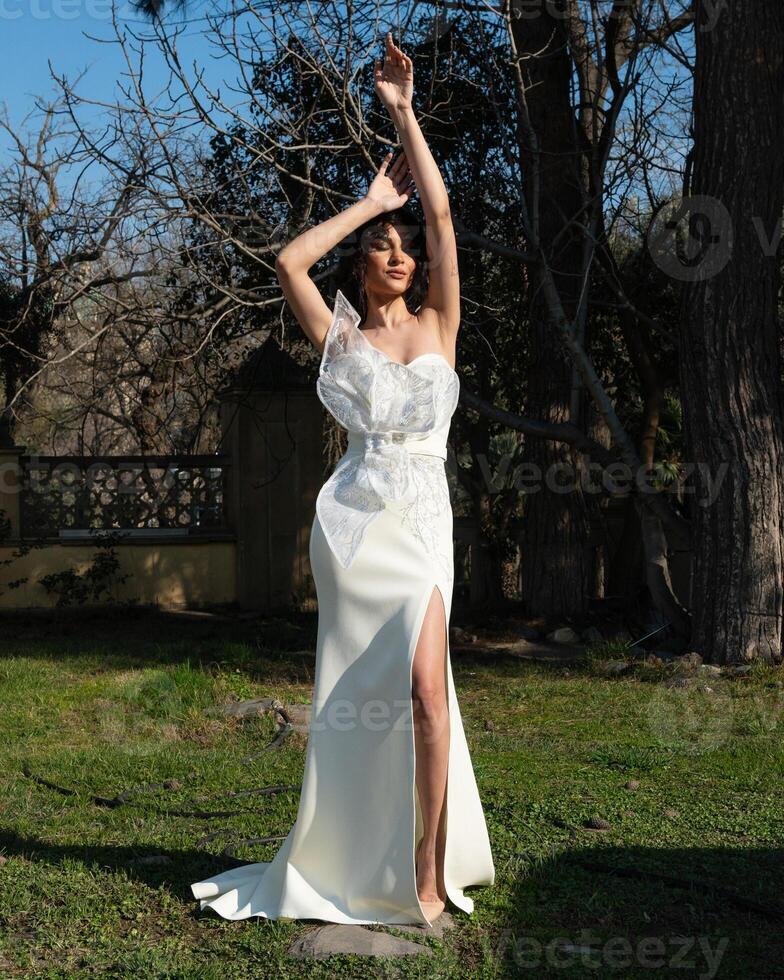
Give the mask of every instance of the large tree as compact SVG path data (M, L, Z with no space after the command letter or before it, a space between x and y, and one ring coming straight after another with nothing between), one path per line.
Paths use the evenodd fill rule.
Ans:
M624 277L608 231L613 219L607 204L617 175L610 163L626 102L633 94L638 106L646 104L646 91L639 83L666 43L691 23L690 13L662 18L647 0L599 5L563 0L511 0L509 30L520 80L517 104L523 228L529 250L531 367L526 392L526 415L557 424L568 422L607 446L614 442L636 476L654 471L656 434L665 384L662 353L668 346L662 334L650 332L651 319L629 300L630 280ZM526 463L543 476L526 509L522 583L526 606L543 613L581 614L605 575L587 544L589 521L596 518L596 501L582 493L587 457L572 444L530 439L526 447ZM642 397L642 415L636 428L637 439L627 438L587 360L602 344L594 299L605 299L617 293L622 334ZM633 493L628 498L627 520L644 546L638 551L654 603L682 634L689 628L685 611L674 596L667 572L666 525L676 535L680 525L663 501ZM628 174L647 179L641 153L619 154ZM633 118L642 144L650 122L643 113ZM563 492L558 472L572 473L573 491ZM628 548L618 555L628 569ZM627 582L638 582L637 566Z
M784 429L782 410L779 303L782 213L784 193L784 7L779 0L728 0L722 6L696 0L696 67L694 97L694 150L684 203L693 248L687 265L676 270L685 280L681 321L681 382L688 458L697 465L695 476L698 495L694 508L693 647L713 662L756 659L781 662L784 603Z

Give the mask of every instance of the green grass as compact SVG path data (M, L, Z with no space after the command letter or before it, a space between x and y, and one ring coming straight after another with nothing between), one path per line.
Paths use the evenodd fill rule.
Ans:
M452 909L457 925L440 940L428 939L433 956L380 961L344 956L302 963L287 957L290 942L315 923L225 920L199 911L188 884L229 865L222 848L244 838L287 834L297 814L297 791L268 796L231 794L273 784L300 785L306 743L301 735L246 763L274 733L271 718L241 722L212 715L210 707L231 696L310 701L316 617L252 622L198 622L133 610L124 614L6 620L0 627L0 942L0 977L254 978L259 977L607 977L774 977L784 975L779 893L784 871L784 699L779 668L756 668L743 679L689 677L687 686L668 686L669 668L640 665L615 678L601 675L601 658L618 659L617 650L595 651L582 667L541 666L506 656L452 654L453 671L498 872L495 887L468 889L477 904L473 917ZM236 847L241 861L270 860L280 845ZM593 831L584 825L594 815L609 821L609 831ZM103 801L134 788L122 805L101 805ZM208 818L188 814L216 810L230 815ZM139 861L163 855L164 864Z

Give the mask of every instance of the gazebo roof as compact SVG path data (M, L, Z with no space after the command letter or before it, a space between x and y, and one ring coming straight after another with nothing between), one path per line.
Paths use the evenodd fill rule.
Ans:
M316 372L311 368L303 367L286 351L282 349L271 333L229 377L225 385L218 393L220 397L238 389L246 390L281 391L299 391L308 390L315 394L315 384Z

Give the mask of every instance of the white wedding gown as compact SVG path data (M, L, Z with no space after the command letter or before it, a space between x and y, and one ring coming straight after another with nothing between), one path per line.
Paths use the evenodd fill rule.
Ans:
M453 518L445 469L447 437L459 394L459 378L442 355L428 352L403 366L375 347L358 327L360 316L339 289L316 383L319 399L348 432L348 447L318 495L310 539L310 561L317 592L319 615L312 714L297 820L272 861L235 867L190 886L202 910L208 907L228 920L255 916L361 924L428 924L418 899L415 876L415 847L424 830L414 775L416 763L411 688L414 651L434 587L439 590L445 607L447 654L445 665L450 733L447 791L444 881L450 902L471 914L474 900L463 893L466 886L494 884L495 873L487 830L456 697L449 654L448 635L453 583Z

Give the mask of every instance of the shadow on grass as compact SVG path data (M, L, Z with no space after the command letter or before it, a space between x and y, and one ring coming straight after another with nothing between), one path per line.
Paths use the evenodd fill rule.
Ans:
M266 616L252 617L231 612L225 613L175 612L147 608L99 608L0 613L0 657L11 654L30 658L60 656L93 658L99 653L107 666L178 665L187 661L206 664L219 659L241 667L244 662L261 657L265 660L293 660L295 654L307 660L314 660L318 624L317 613L293 614L287 617Z
M653 848L606 845L583 846L575 840L567 852L543 861L520 876L515 885L514 914L504 924L497 951L513 975L528 975L540 978L621 975L625 978L649 976L766 978L783 977L784 941L781 930L784 916L780 885L784 880L784 850L776 848Z
M512 912L482 928L493 944L504 976L564 977L621 975L625 977L650 976L652 972L669 977L779 977L784 956L784 938L781 933L784 910L779 902L779 887L784 878L784 851L777 849L679 849L576 846L567 853L546 860L515 882ZM21 856L34 864L55 867L69 860L100 868L103 874L122 873L154 890L165 885L199 917L216 915L210 910L201 911L190 890L190 883L255 860L271 860L279 843L265 846L264 854L243 860L196 851L138 847L55 845L6 830L0 831L0 848L7 858ZM134 863L164 853L171 863L152 866ZM485 888L470 888L466 891L481 903ZM472 920L459 910L449 908L457 922Z

